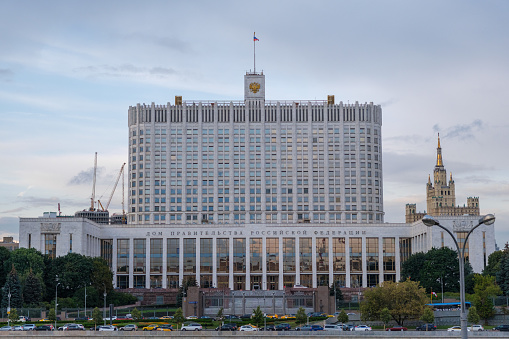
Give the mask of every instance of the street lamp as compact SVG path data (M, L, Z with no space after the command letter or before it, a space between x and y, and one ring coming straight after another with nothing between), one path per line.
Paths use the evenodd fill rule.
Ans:
M107 295L106 291L106 287L103 294L104 299L104 303L103 314L104 325L106 325L106 297ZM111 318L111 315L110 316Z
M458 253L460 280L460 298L461 304L460 315L461 333L461 337L464 339L468 338L467 327L467 318L465 304L465 288L464 265L464 257L465 247L469 237L472 232L479 226L483 224L488 225L492 225L495 221L495 216L492 214L488 214L478 219L478 224L471 228L464 240L461 250L456 238L452 232L447 228L443 226L435 219L432 216L426 215L423 217L422 221L427 227L437 226L441 228L447 232L452 238L456 246Z
M55 289L55 329L57 329L57 305L58 307L57 298L58 287L61 283L59 282L59 278L57 274L55 279L57 283Z

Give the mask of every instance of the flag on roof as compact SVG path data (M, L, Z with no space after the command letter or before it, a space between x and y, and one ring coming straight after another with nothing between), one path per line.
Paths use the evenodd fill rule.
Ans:
M259 40L257 37L256 39L255 32L253 36L253 41L259 41Z

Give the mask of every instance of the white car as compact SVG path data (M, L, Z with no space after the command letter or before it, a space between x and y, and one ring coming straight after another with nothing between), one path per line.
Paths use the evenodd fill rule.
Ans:
M343 327L341 325L327 324L324 326L324 330L329 331L342 331L343 329Z
M366 325L357 325L359 326L354 326L356 327L352 330L355 331L371 331L372 329L372 328Z
M200 331L204 328L201 327L203 326L198 323L188 323L183 325L181 329L183 331Z
M103 325L98 327L98 331L118 331L118 328L116 326L110 325Z
M250 325L244 325L242 326L237 330L242 331L258 331L258 328L254 327Z
M472 325L472 326L467 328L467 330L472 331L484 331L484 329L482 325Z
M447 331L454 332L460 332L461 330L461 326L454 326L449 328L448 327ZM467 331L470 331L469 327L468 329L467 327Z

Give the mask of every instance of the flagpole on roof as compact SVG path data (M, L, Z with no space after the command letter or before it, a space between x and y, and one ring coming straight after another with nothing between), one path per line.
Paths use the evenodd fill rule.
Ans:
M256 38L255 40L256 35L254 31L253 37L254 51L254 74L256 74L256 70L255 55L255 50Z

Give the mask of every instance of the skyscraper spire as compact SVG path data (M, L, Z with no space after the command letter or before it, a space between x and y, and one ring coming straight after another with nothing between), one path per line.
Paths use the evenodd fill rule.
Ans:
M439 132L438 134L438 141L437 154L437 158L436 167L443 167L442 155L441 151L440 140Z

